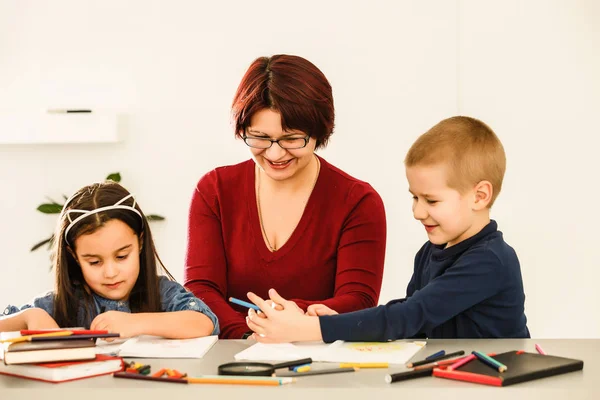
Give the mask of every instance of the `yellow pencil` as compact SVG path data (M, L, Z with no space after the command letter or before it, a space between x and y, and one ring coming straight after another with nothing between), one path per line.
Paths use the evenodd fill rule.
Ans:
M389 367L388 363L340 363L339 366L341 368L349 368L353 367L362 368L387 368Z
M36 337L51 337L66 336L70 336L74 333L71 331L59 331L55 332L23 336L16 337L2 340L0 340L0 343L15 343L22 342L31 341L31 338Z
M194 384L229 384L246 385L269 386L279 386L283 383L278 380L268 380L250 379L246 379L208 378L204 378L200 377L198 378L188 377L182 379L186 379L189 383Z

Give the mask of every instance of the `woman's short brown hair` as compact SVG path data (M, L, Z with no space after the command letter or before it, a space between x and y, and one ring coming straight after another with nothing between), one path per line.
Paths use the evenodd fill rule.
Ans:
M281 123L284 130L299 130L316 139L316 148L325 147L334 129L334 106L331 86L323 73L312 63L301 57L290 55L274 55L274 56L257 58L250 66L241 81L234 98L232 106L232 115L235 125L235 133L236 137L242 137L253 115L260 110L268 109L281 113Z

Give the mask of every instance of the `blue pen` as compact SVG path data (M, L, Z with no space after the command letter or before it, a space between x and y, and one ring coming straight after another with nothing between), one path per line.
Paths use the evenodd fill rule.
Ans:
M441 350L441 351L435 353L425 358L425 360L430 360L430 359L445 355L445 350Z
M229 299L230 302L249 308L251 308L257 311L260 311L260 308L254 304L241 300L231 297Z

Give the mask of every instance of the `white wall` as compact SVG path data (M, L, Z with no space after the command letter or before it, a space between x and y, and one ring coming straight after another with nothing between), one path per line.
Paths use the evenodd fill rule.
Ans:
M332 83L336 104L336 130L329 147L320 154L347 172L371 183L384 198L388 219L388 249L381 302L403 295L412 270L413 255L427 237L410 214L410 202L401 161L412 141L440 119L460 113L482 118L496 130L507 149L509 166L505 186L494 211L507 238L521 256L527 295L526 310L534 337L600 337L600 325L593 309L599 298L594 289L598 275L591 241L599 221L593 211L595 193L592 160L597 129L591 120L600 103L598 42L599 9L594 1L540 3L456 1L306 1L301 3L229 1L219 4L190 1L67 1L41 2L0 0L0 112L32 111L61 107L86 107L123 113L121 128L126 140L118 144L88 145L0 145L0 210L4 211L0 231L0 307L9 302L17 305L53 285L45 252L28 253L30 245L51 233L55 219L34 211L47 194L57 198L117 170L123 174L123 184L136 194L145 212L165 215L168 221L152 224L160 255L178 280L183 276L187 207L197 178L216 166L238 162L250 157L246 146L233 139L228 106L248 63L258 56L282 53L302 55L320 67Z
M597 284L600 276L596 245L600 223L596 202L598 195L598 166L600 91L600 1L507 1L499 2L467 0L459 2L459 109L461 113L476 115L489 123L501 137L506 148L508 165L503 189L494 210L507 239L516 249L520 257L527 298L526 309L533 335L547 337L600 337L599 295Z

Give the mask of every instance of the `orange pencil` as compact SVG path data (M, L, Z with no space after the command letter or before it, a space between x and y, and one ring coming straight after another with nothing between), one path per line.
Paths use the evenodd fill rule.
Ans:
M159 378L163 376L165 374L167 370L164 368L156 372L151 375L152 377Z
M188 377L182 379L186 379L189 383L196 384L229 384L246 385L269 386L280 386L282 382L275 380L268 380L234 379L206 378L192 378Z

